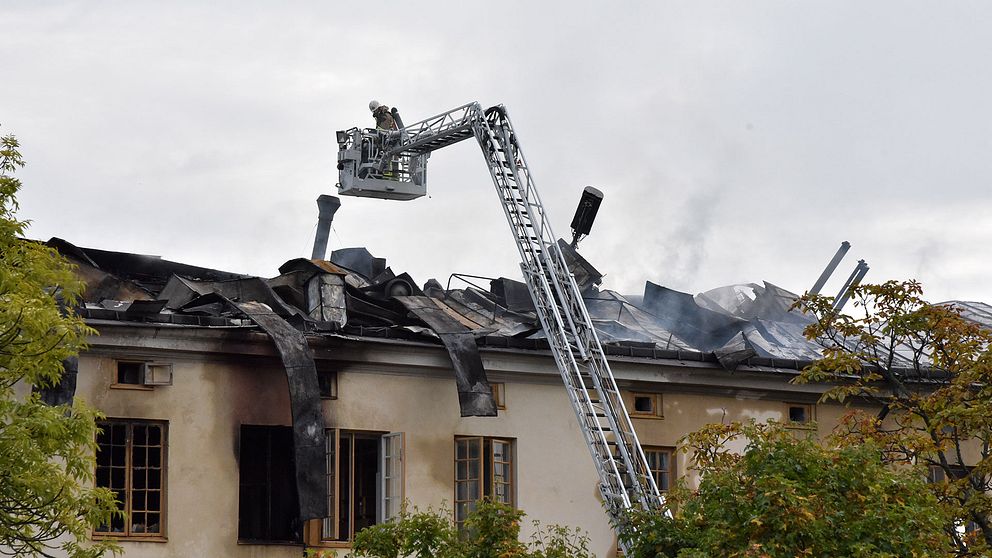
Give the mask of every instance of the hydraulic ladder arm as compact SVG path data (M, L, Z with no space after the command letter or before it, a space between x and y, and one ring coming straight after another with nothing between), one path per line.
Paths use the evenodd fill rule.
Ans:
M599 474L601 494L614 524L621 522L625 511L635 507L658 508L663 502L580 292L562 254L533 181L519 141L504 107L500 105L483 110L478 103L470 103L396 131L383 138L382 157L376 162L381 171L397 161L419 161L422 166L433 151L475 136L481 148L521 259L521 269L587 445Z

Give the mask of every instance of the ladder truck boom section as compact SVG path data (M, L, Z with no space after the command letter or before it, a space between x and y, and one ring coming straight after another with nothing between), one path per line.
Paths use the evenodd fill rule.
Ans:
M591 319L554 234L508 114L502 105L484 109L476 101L393 131L352 129L338 133L339 152L340 194L406 200L426 194L426 160L432 152L474 136L480 146L521 259L521 269L587 445L599 474L600 490L612 520L619 524L625 510L636 507L657 508L662 500Z

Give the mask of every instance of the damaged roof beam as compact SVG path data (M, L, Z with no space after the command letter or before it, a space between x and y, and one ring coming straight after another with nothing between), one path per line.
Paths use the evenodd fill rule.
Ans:
M810 290L809 293L814 295L819 294L826 282L835 270L850 248L851 244L847 241L843 241L841 245L816 282Z

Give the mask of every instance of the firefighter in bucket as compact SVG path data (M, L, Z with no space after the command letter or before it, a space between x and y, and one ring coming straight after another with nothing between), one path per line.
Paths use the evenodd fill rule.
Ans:
M369 108L376 122L376 129L379 133L381 150L385 151L388 143L388 133L398 130L397 123L392 115L389 107L380 103L376 99L369 102ZM398 166L396 159L391 159L383 171L383 178L390 180L398 180L397 172Z

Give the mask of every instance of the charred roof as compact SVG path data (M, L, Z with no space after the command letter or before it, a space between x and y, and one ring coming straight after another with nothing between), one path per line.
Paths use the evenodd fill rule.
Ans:
M47 243L78 265L87 286L82 314L92 319L203 326L253 326L237 303L259 302L305 333L340 332L366 337L391 337L433 343L441 342L441 334L470 334L481 348L546 349L547 344L523 282L505 278L490 279L488 286L476 283L462 288L445 287L433 279L421 287L406 273L395 274L384 258L375 257L364 248L335 249L329 261L295 258L280 267L278 277L262 278L173 262L159 257L79 247L56 237ZM819 347L802 334L811 318L791 308L798 295L770 283L747 283L717 288L693 295L647 281L643 293L629 296L597 288L602 275L578 253L568 260L577 277L582 277L586 305L607 354L643 358L708 361L731 370L742 363L795 369L820 356ZM992 327L992 306L975 302L955 302L967 318Z

